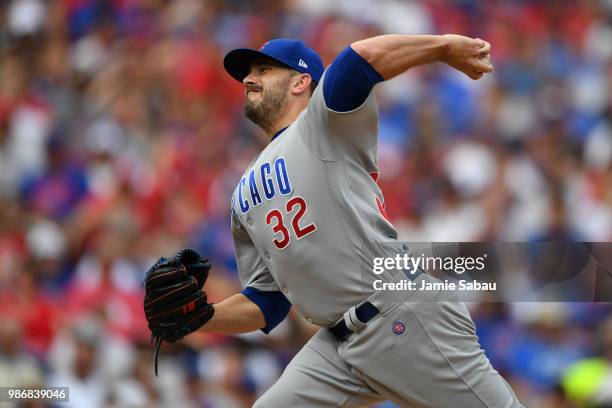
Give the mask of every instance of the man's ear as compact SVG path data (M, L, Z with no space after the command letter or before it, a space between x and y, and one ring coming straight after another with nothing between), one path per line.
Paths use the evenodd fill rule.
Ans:
M309 92L310 86L311 88L312 79L309 74L299 74L294 76L293 80L293 84L291 88L291 92L295 95L299 95L305 92Z

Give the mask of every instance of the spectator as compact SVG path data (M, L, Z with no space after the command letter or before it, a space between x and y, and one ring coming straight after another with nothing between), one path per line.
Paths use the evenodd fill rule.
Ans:
M25 343L21 326L18 322L7 317L3 317L0 321L0 386L5 387L16 387L31 388L44 385L44 379L42 369L36 360L23 347Z

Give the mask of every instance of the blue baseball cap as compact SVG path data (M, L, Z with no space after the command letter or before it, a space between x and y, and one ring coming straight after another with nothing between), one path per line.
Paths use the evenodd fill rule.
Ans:
M269 58L289 68L302 73L309 74L314 82L318 83L323 73L324 69L322 61L319 55L302 41L293 39L274 39L265 43L259 50L243 48L232 50L224 57L224 66L227 72L234 78L240 82L248 75L251 63L258 59L265 58Z

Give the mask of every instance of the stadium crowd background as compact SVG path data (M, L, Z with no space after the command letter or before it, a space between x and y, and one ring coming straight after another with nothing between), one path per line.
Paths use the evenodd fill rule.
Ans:
M236 338L199 334L162 350L160 378L154 378L150 345L141 306L143 273L156 258L190 245L210 257L215 268L207 286L213 302L239 290L228 218L230 195L248 162L266 142L261 133L242 116L243 88L223 72L222 57L229 49L240 46L258 47L268 39L283 36L303 39L320 52L326 65L349 42L380 33L458 33L488 39L492 44L495 73L476 83L442 65L416 69L377 88L380 111L380 182L389 215L407 241L544 240L612 241L612 1L483 1L301 0L283 1L115 0L13 0L0 2L0 385L69 385L72 406L194 406L228 408L249 406L277 378L286 363L315 330L294 314L268 337L258 332ZM546 408L577 407L591 397L598 407L611 406L612 320L609 305L578 303L482 303L470 305L482 344L495 367L508 379L526 406Z

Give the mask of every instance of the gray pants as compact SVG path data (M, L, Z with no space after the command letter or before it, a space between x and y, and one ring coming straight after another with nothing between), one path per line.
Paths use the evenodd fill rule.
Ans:
M281 377L253 406L259 408L304 407L350 407L361 406L389 399L403 407L513 408L522 406L507 383L492 367L478 343L473 322L465 306L458 301L420 301L415 297L390 305L358 332L351 335L347 341L339 343L326 328L321 328L288 365ZM427 275L424 279L435 279Z

